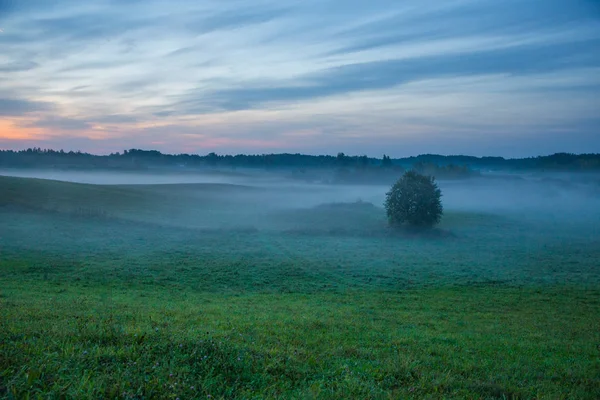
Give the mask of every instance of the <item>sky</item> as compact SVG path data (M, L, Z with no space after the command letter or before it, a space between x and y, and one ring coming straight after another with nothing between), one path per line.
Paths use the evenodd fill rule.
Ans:
M36 147L82 151L105 154L131 148L154 149L169 153L291 153L407 156L426 153L523 157L563 152L585 153L600 152L600 0L591 0L160 0L0 0L0 149Z

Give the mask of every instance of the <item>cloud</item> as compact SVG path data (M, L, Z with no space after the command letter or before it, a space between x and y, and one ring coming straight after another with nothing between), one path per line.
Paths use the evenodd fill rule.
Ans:
M116 124L123 123L133 123L137 122L140 118L130 115L116 114L114 115L107 115L90 118L90 120L96 123Z
M600 39L589 41L555 45L518 46L495 50L481 50L462 54L440 55L400 59L394 59L344 65L327 69L291 80L280 86L252 87L194 93L180 104L188 113L199 113L212 112L218 109L229 110L238 110L260 108L264 103L296 101L331 96L359 91L369 91L379 89L386 89L414 81L444 77L498 74L531 75L566 69L576 69L591 66L600 65L600 54L594 53L591 49L600 48Z
M337 35L339 42L348 43L331 53L338 54L360 51L412 41L445 39L455 37L502 35L529 33L536 30L543 31L571 28L573 23L581 25L598 22L593 18L594 7L591 1L535 0L524 1L516 0L506 0L501 2L487 1L437 2L410 12L389 12L381 17L341 31Z
M27 124L26 126L44 128L54 129L61 130L86 130L92 128L91 124L87 121L76 119L61 117L44 117L46 118L39 119L33 122Z
M289 9L277 7L255 7L243 8L236 7L223 12L219 12L212 15L206 16L201 13L196 14L193 20L186 25L186 28L197 34L203 34L220 30L235 29L239 29L249 25L254 25L268 22L285 15Z
M21 116L26 114L31 113L42 111L48 111L53 109L53 105L49 103L43 102L9 98L0 98L0 116Z
M40 64L30 61L16 61L11 63L0 64L0 72L7 73L11 72L26 71L36 68Z
M24 26L41 37L73 41L85 41L101 39L107 40L118 37L130 31L153 25L160 19L158 17L144 16L133 16L124 14L117 9L112 10L106 9L99 13L92 11L87 11L65 16L34 19Z
M159 112L155 112L151 115L153 115L160 118L167 117L173 115L174 112L172 111L157 111Z
M592 0L446 0L325 0L290 0L283 3L272 0L174 0L168 4L159 0L103 0L89 3L72 0L0 1L0 73L2 86L0 116L19 117L42 130L61 136L64 143L74 136L97 135L85 145L130 143L133 148L159 142L166 149L171 143L190 148L208 143L233 151L260 145L303 149L370 148L377 153L388 144L414 141L414 149L438 143L459 143L467 149L497 142L506 143L505 150L521 135L545 136L568 148L568 141L558 137L558 130L597 144L589 136L600 128L592 113L600 107L598 72L600 65L600 6Z
M138 118L132 115L123 115L116 114L114 115L103 115L84 118L73 118L54 116L48 115L25 122L20 125L27 127L43 128L52 131L85 131L94 129L96 125L108 125L131 124L138 122Z

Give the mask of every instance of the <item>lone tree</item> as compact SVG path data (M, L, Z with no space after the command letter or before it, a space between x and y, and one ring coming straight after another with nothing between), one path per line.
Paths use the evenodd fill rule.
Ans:
M443 207L441 201L441 192L432 176L425 176L411 170L406 172L392 187L390 191L386 194L385 206L389 223L392 227L397 227L405 223L413 227L419 227L424 228L431 227L440 222L443 211Z

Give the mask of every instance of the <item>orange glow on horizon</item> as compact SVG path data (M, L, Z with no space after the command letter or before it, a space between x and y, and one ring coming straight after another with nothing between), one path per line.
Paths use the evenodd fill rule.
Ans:
M14 120L4 120L0 119L0 139L9 140L26 140L45 139L46 135L44 134L43 130L39 128L18 126Z

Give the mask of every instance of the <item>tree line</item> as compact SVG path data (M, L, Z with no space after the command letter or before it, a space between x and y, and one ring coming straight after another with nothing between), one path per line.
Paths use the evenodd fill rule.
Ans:
M45 167L81 169L92 168L125 169L143 169L155 167L197 168L202 167L244 168L333 169L345 168L354 170L385 169L414 169L421 173L432 175L441 173L460 176L479 170L560 170L571 171L600 170L600 154L582 154L560 153L547 156L507 159L500 157L479 157L459 155L446 156L429 154L412 157L392 159L388 154L378 158L361 155L351 156L341 152L336 155L309 155L296 153L219 155L213 152L206 155L190 154L165 154L155 150L132 149L106 155L95 155L78 151L69 151L35 148L18 151L0 150L0 167Z

